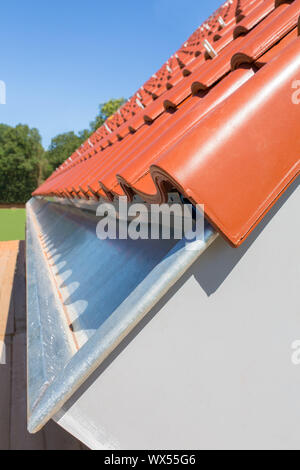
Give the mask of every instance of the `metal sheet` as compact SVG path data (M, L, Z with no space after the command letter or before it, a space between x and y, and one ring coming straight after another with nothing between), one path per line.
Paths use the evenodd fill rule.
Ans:
M28 305L28 374L29 432L37 432L53 416L123 339L163 296L218 235L207 223L203 241L196 241L197 249L192 250L185 240L99 240L96 235L96 228L99 218L89 212L73 207L33 198L27 205L27 261Z

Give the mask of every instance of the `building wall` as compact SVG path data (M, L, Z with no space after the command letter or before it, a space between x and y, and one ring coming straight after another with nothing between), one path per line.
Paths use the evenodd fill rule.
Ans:
M300 224L299 213L300 191L297 181L271 211L249 239L238 249L231 248L220 237L182 279L114 353L65 407L56 418L62 426L93 448L160 449L300 448L300 367L292 363L292 343L300 338Z

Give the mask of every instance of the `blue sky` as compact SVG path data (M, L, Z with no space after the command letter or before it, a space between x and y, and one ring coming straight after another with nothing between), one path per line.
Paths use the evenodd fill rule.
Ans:
M0 122L12 125L22 123L38 128L43 138L43 143L46 148L52 137L59 133L71 130L78 131L87 127L90 121L96 116L98 105L114 97L129 97L173 54L198 26L215 10L220 6L222 0L131 0L127 2L119 0L59 0L46 1L36 0L11 0L1 4L0 53L0 80L6 81L7 91L7 105L0 105Z

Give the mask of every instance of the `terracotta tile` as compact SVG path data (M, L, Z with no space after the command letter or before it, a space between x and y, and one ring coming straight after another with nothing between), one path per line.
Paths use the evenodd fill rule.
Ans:
M111 199L125 194L131 197L136 193L148 203L161 203L167 199L166 187L177 190L193 203L204 204L207 217L219 232L234 246L241 244L299 173L299 155L297 127L300 117L300 107L292 103L291 83L300 76L298 67L300 52L299 26L300 0L234 0L225 3L205 22L193 34L151 78L79 149L36 191L33 195L56 195L60 197L98 198ZM252 75L243 80L238 75L247 75L251 69ZM282 79L281 85L276 77L280 75Z

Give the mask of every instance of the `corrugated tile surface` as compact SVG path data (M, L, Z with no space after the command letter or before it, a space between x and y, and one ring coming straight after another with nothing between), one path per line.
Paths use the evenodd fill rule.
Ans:
M158 203L166 202L169 191L177 190L193 203L204 204L207 218L232 244L239 246L291 182L298 176L300 168L300 104L293 100L294 84L300 81L300 0L229 0L223 4L137 92L125 105L100 128L36 191L33 195L72 198L112 199L125 194L131 199L137 193L145 202Z

